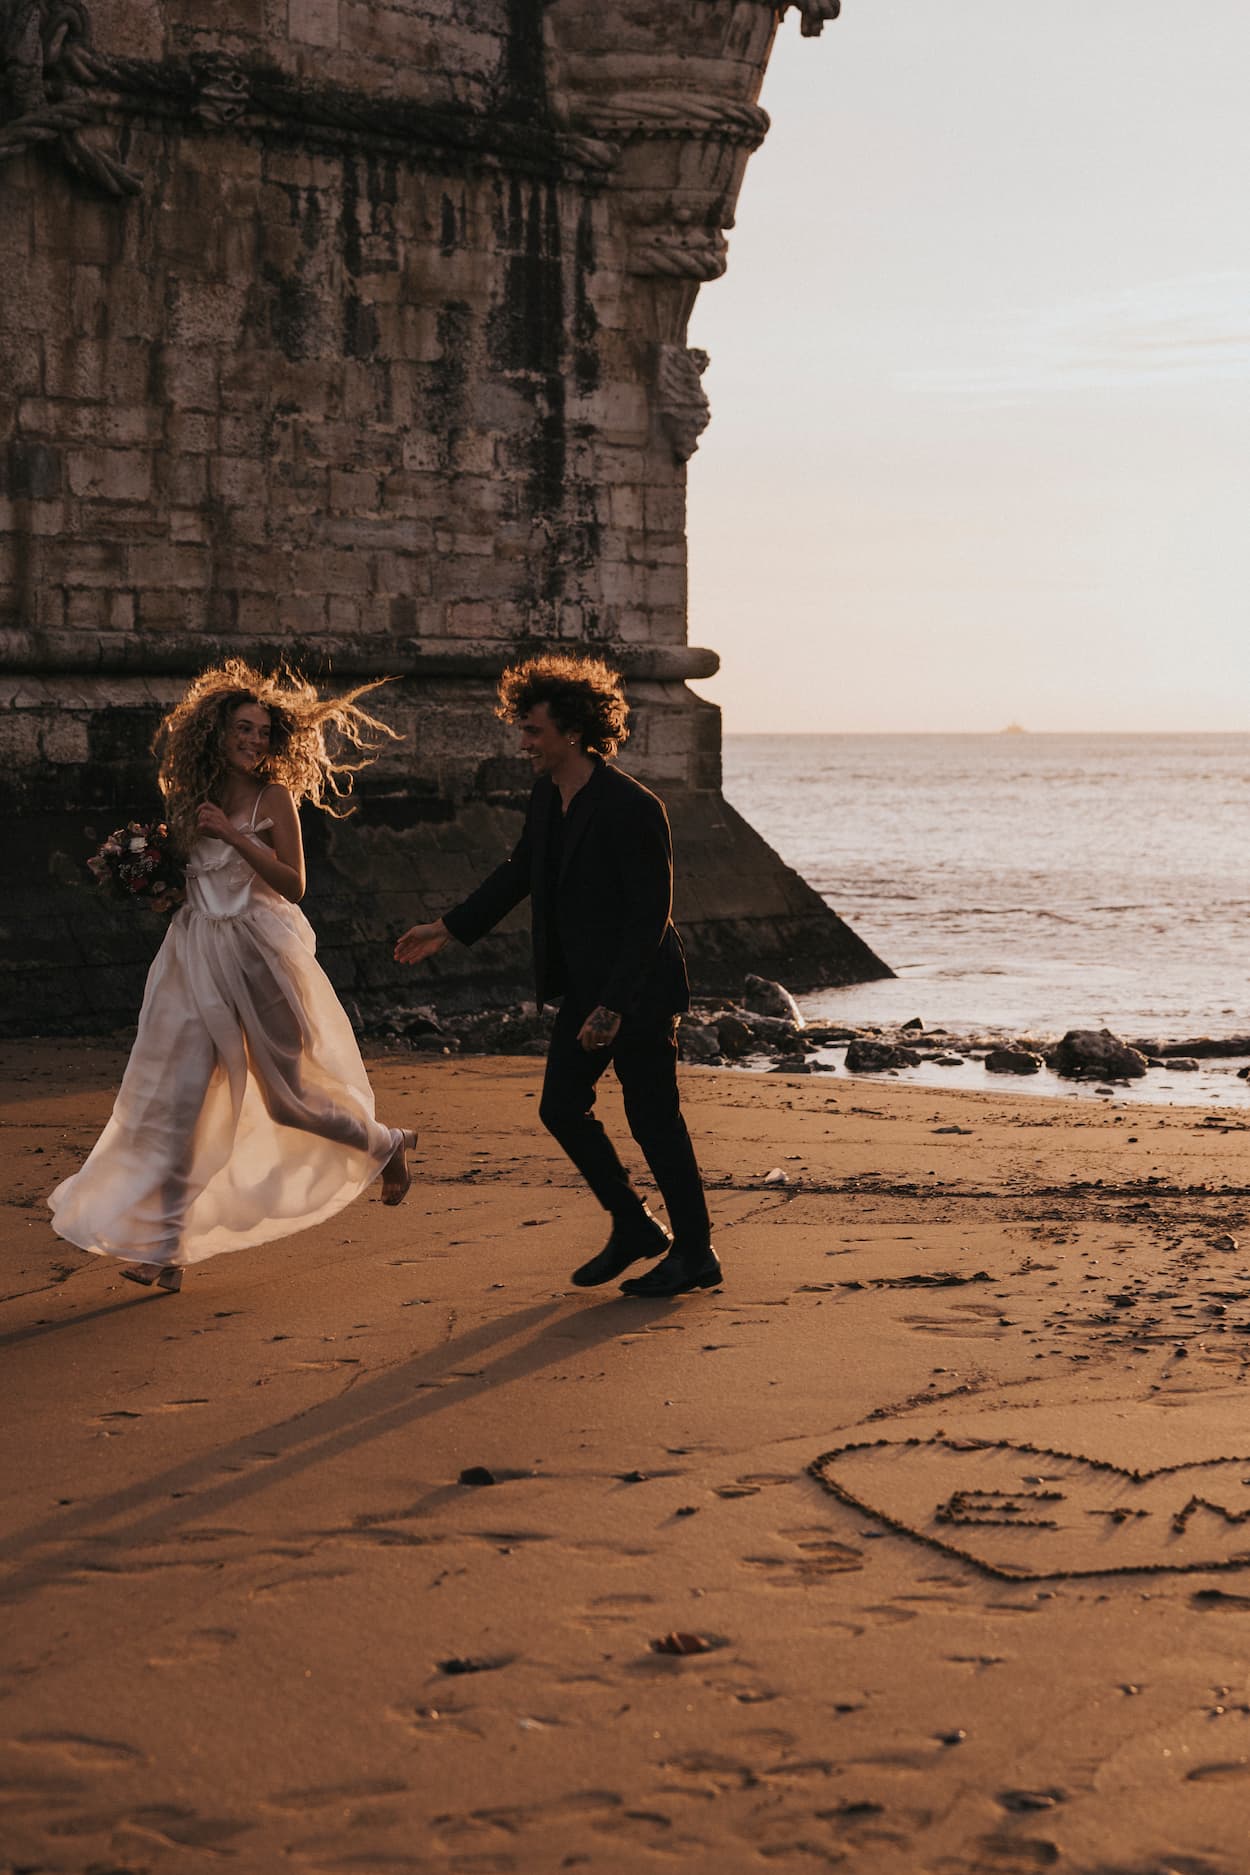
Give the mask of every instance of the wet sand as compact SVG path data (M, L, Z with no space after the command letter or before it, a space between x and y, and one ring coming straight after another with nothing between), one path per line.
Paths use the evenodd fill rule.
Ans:
M655 1304L569 1289L566 1273L603 1239L601 1216L535 1122L540 1062L383 1056L372 1065L382 1117L421 1128L410 1201L395 1212L369 1199L315 1232L193 1269L177 1298L140 1291L53 1237L42 1201L104 1123L122 1055L102 1045L38 1043L1 1050L4 1638L0 1648L0 1865L51 1871L433 1872L862 1869L874 1875L1242 1874L1250 1787L1250 1134L1246 1112L1112 1106L807 1077L687 1070L688 1114L709 1175L724 1289ZM614 1083L602 1107L625 1137Z

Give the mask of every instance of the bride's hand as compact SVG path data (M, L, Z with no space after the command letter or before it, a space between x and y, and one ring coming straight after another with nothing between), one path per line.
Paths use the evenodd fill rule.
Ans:
M214 803L209 802L201 805L197 811L197 828L201 833L230 844L235 844L238 831L219 806Z

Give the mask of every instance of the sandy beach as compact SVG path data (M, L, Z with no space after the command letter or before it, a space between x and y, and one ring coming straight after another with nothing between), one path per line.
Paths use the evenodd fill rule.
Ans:
M658 1304L569 1288L566 1275L604 1236L601 1216L535 1118L540 1061L380 1055L370 1062L382 1117L421 1129L410 1201L394 1212L371 1198L314 1232L192 1270L180 1297L144 1293L53 1237L43 1199L85 1153L106 1116L125 1052L93 1042L30 1042L2 1051L4 1483L0 1867L69 1875L291 1869L312 1875L859 1868L875 1875L1244 1874L1250 1773L1250 1122L1246 1111L1137 1107L707 1069L684 1071L686 1109L709 1179L725 1288ZM602 1108L623 1139L619 1096L608 1083Z

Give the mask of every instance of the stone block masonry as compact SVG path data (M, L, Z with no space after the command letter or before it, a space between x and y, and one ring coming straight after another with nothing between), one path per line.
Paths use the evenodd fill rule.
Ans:
M388 962L395 931L442 908L507 848L527 783L489 706L494 677L512 657L552 643L593 649L625 670L637 725L623 763L666 795L682 847L695 974L719 989L750 967L797 982L859 980L884 968L720 799L719 715L684 684L717 668L715 655L687 646L684 476L709 410L685 329L699 284L719 274L743 166L767 126L755 101L778 19L764 0L643 0L620 18L589 0L392 0L99 1L67 11L48 0L0 0L0 744L6 825L0 957L9 1029L99 1029L132 1019L156 931L99 905L79 882L90 833L155 808L147 744L156 721L191 672L234 651L266 663L284 657L332 683L394 674L384 710L408 739L364 778L357 817L310 829L313 915L331 972L364 1014L419 989ZM441 962L440 991L454 1000L516 996L527 978L522 941L509 937ZM837 14L836 0L804 0L805 32Z

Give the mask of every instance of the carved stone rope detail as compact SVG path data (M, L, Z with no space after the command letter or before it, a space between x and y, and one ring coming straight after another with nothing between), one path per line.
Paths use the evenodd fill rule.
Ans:
M727 263L727 244L723 235L718 229L679 227L667 232L653 232L632 242L629 249L628 269L635 274L669 277L707 282L723 276Z
M631 91L597 102L592 112L595 130L604 137L637 134L650 136L707 137L742 143L754 150L763 140L769 128L769 116L759 106L691 91Z
M113 197L138 193L141 181L119 158L87 141L82 131L98 119L98 107L89 94L90 88L111 78L110 62L92 48L90 20L84 0L0 0L0 161L42 144L56 144L64 161L90 184Z

